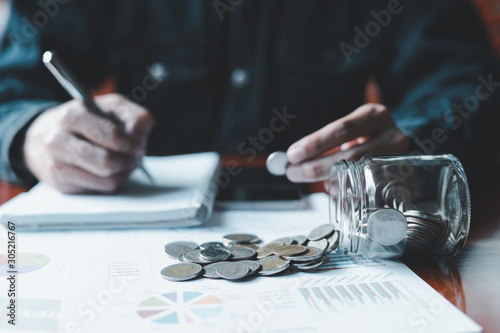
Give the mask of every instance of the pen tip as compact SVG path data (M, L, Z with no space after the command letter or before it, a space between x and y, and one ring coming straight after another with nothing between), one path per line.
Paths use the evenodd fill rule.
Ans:
M53 56L53 52L49 51L45 51L47 52L44 52L42 59L44 63L48 63L52 60Z

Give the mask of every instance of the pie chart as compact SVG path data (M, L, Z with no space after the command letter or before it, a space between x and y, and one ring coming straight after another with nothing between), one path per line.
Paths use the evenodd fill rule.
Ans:
M198 292L185 292L174 292L162 294L150 297L142 301L138 306L137 314L141 317L156 323L165 324L183 324L196 323L217 315L222 311L222 301L218 298L214 296Z
M4 277L13 273L6 273L13 270L17 272L17 274L22 274L32 272L42 268L47 265L50 261L49 257L42 254L34 253L17 253L15 260L16 261L14 269L11 269L8 264L8 257L4 254L0 254L0 277Z

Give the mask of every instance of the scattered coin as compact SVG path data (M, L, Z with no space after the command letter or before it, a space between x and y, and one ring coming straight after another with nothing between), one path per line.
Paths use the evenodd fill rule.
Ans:
M232 247L247 247L252 249L256 251L261 247L256 244L248 243L249 244L243 243L241 244L232 244L231 248Z
M207 265L203 267L203 276L207 278L215 279L219 279L221 278L217 273L216 271L217 267L226 262L221 261L223 262L215 262Z
M271 256L269 257L263 258L258 260L258 262L262 267L262 268L259 272L260 275L273 275L282 272L287 269L290 265L290 261L281 258L276 256Z
M202 271L202 267L200 265L191 263L184 263L180 264L176 264L168 266L161 270L161 274L163 278L172 281L186 281L195 278L200 275Z
M179 255L191 250L197 249L198 248L198 244L191 242L182 241L178 241L176 242L172 242L165 245L165 251L168 256L174 259L178 259Z
M223 237L223 241L226 243L230 244L249 243L257 243L259 239L256 235L250 234L228 234Z
M320 249L307 246L305 252L299 255L289 256L285 256L284 258L291 261L298 262L307 262L315 260L319 258L323 255L323 251Z
M293 236L293 243L300 245L304 245L307 241L308 239L306 235L295 235L297 236Z
M281 242L285 245L290 245L294 243L294 238L292 237L283 237L276 239L271 243L277 242Z
M326 251L329 245L329 243L325 238L314 241L310 241L307 243L307 247L308 246L316 248L321 249L322 252Z
M279 241L274 241L261 247L257 250L257 257L258 259L273 255L274 252L273 252L275 248L281 246L285 245L283 242Z
M249 260L242 260L237 262L247 265L250 271L249 275L252 275L258 272L258 271L261 267L261 266L257 261Z
M202 257L201 258L200 252L203 250L197 249L196 250L192 250L185 253L184 253L183 257L185 262L201 264L207 264L212 262L208 260L207 260Z
M325 262L323 257L320 257L320 258L306 264L298 265L293 265L300 270L313 270L319 267Z
M283 245L275 248L274 247L273 253L278 256L286 256L299 255L305 252L306 252L307 248L305 246L299 245Z
M237 262L225 262L218 266L216 269L217 274L221 277L225 279L233 280L240 279L245 277L249 274L250 270L248 266L244 264Z
M225 249L226 248L223 243L219 242L205 242L200 245L200 249L205 250L203 249L212 248L221 248Z
M328 236L334 232L335 228L333 224L329 223L328 224L324 224L319 226L315 228L308 234L307 238L312 241L317 240L328 237Z
M368 234L372 240L382 245L390 246L398 243L405 238L407 231L407 221L405 217L402 213L394 209L389 208L385 209L381 209L371 214L368 220L367 230Z
M325 252L329 253L332 252L338 248L339 242L339 233L336 231L327 239L328 243L328 247Z
M227 259L231 256L230 252L224 248L209 248L211 247L204 249L199 252L201 258L208 261L212 262L217 261L223 261Z
M268 171L272 174L276 176L284 176L286 173L286 169L289 163L286 153L287 152L280 151L276 151L269 155L266 161L266 166Z
M246 260L255 258L257 256L257 252L254 250L250 248L246 247L231 247L229 250L232 256L231 257L232 260Z

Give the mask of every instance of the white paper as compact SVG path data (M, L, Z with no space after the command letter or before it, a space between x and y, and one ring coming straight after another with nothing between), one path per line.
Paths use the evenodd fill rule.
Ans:
M206 190L218 166L219 160L218 153L204 153L163 157L146 157L143 164L153 176L155 184L151 185L141 170L135 170L128 185L122 191L110 195L106 194L63 194L42 183L37 185L27 193L23 193L7 203L0 208L1 220L4 225L9 221L15 221L20 226L30 226L34 228L41 226L55 228L59 225L70 228L78 225L99 227L112 225L125 226L131 223L162 222L175 221L181 226L193 222L198 225L200 221L188 221L195 218L200 207L204 204L208 205L207 209L211 210L214 202L205 203L202 191Z
M5 317L0 315L0 332L35 331L82 332L292 332L478 332L482 329L399 261L374 261L358 256L331 254L331 260L321 272L311 273L302 272L271 277L259 276L236 282L203 278L185 282L172 282L161 279L160 269L177 262L164 254L164 245L170 241L185 240L199 242L220 240L224 234L235 232L249 232L257 234L265 243L280 237L308 233L314 226L328 222L328 197L322 194L309 196L309 208L301 211L280 212L246 211L215 212L209 223L203 227L156 230L21 233L18 239L18 248L37 269L18 276L19 306L16 330L7 325ZM0 269L0 309L5 309L7 284ZM6 249L5 236L0 242L0 254ZM45 264L41 256L36 260L35 255L48 257L51 261Z

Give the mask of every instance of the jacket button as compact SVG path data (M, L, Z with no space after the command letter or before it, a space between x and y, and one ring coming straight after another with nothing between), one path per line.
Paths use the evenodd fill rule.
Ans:
M245 87L249 83L250 79L250 75L247 69L237 68L232 71L231 76L231 81L233 86L239 88Z

